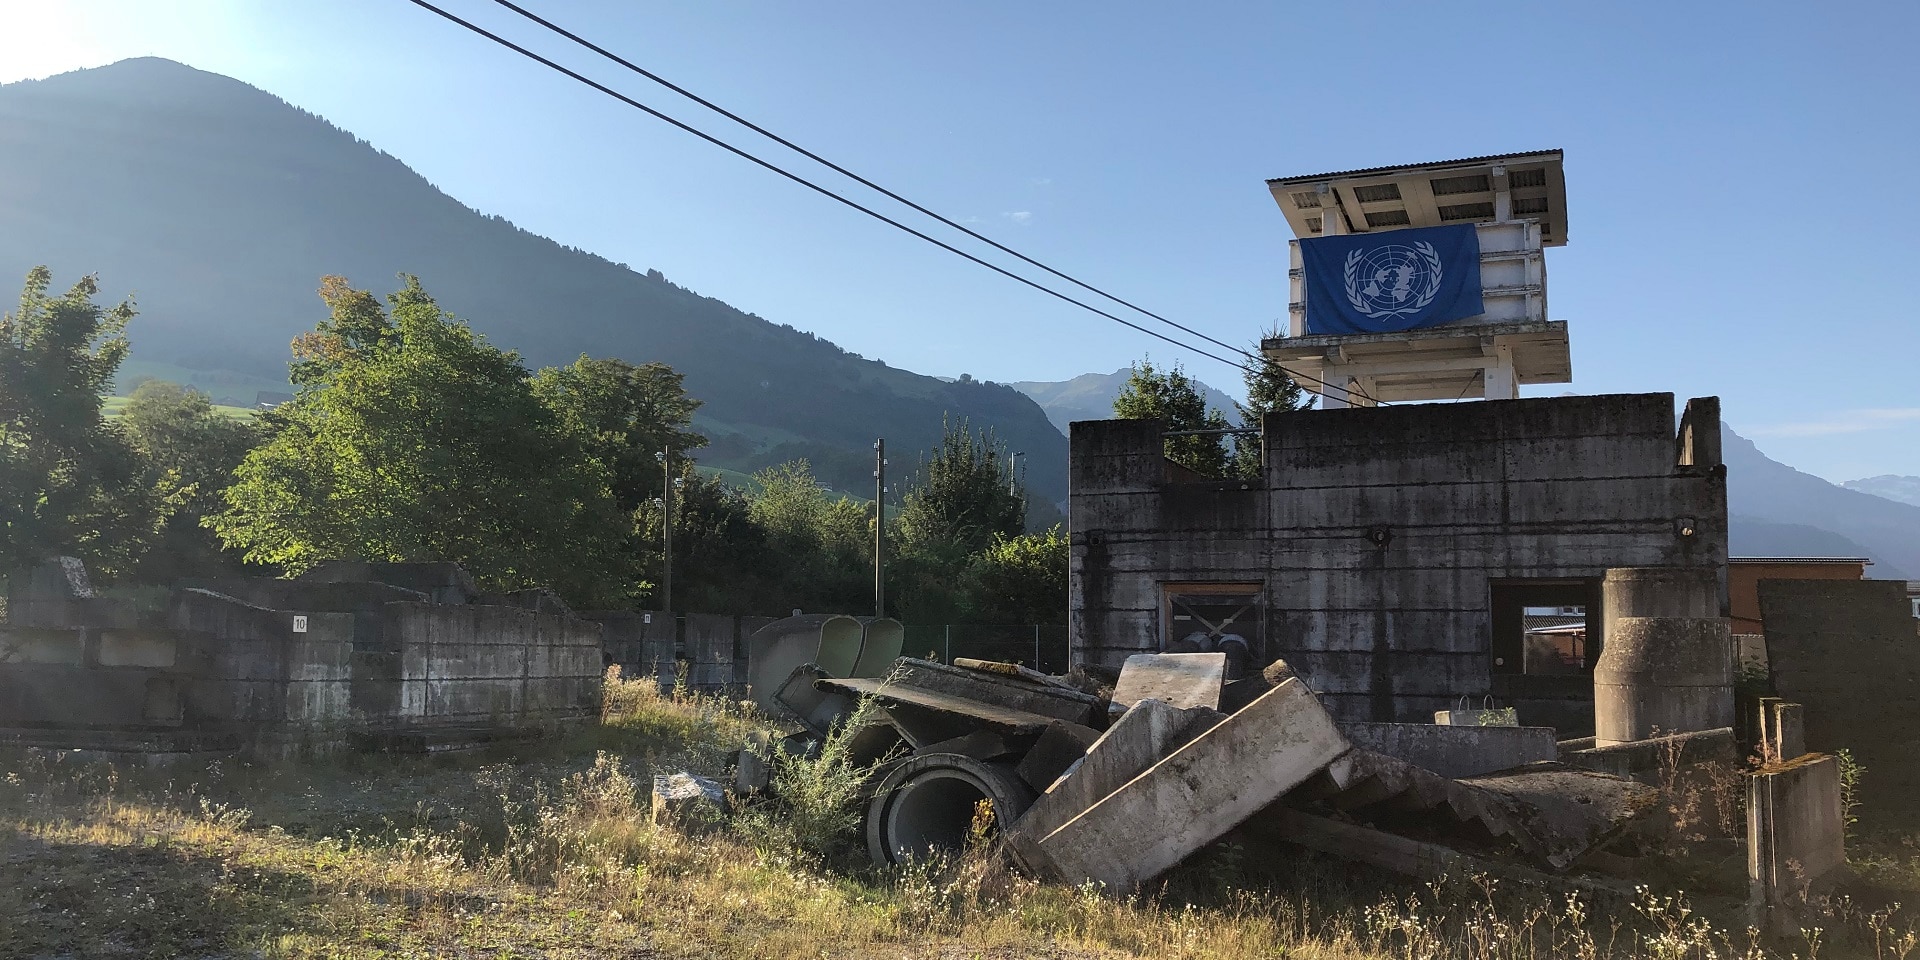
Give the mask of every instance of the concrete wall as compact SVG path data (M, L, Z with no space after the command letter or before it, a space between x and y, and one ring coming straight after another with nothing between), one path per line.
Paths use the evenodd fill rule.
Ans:
M601 624L604 630L603 649L603 665L619 665L623 678L651 677L664 687L673 684L678 653L677 627L673 616L653 611L589 611L579 614L582 618Z
M1867 562L1863 559L1853 560L1792 560L1735 559L1728 564L1727 588L1733 631L1737 634L1760 634L1765 631L1759 602L1758 585L1761 580L1819 580L1838 579L1855 581L1865 579Z
M1262 663L1283 656L1303 674L1338 718L1350 720L1420 721L1466 697L1491 696L1520 708L1521 723L1556 725L1568 736L1591 730L1591 686L1586 677L1525 677L1492 662L1491 587L1498 581L1555 579L1596 582L1610 566L1687 566L1721 571L1727 557L1724 470L1719 461L1716 400L1693 401L1685 441L1676 436L1673 396L1650 394L1414 405L1272 414L1265 419L1264 477L1252 482L1191 479L1163 458L1160 422L1095 421L1072 424L1070 620L1076 661L1116 670L1128 655L1162 650L1164 583L1255 583L1266 608ZM1679 535L1679 519L1692 519L1693 536Z
M596 623L510 607L397 603L386 605L384 635L398 641L401 653L399 720L403 724L470 724L534 726L596 717L600 706L601 628Z
M1768 664L1777 695L1805 705L1806 749L1828 753L1847 748L1867 769L1867 801L1920 803L1920 705L1920 647L1902 580L1761 580L1757 589L1766 629Z

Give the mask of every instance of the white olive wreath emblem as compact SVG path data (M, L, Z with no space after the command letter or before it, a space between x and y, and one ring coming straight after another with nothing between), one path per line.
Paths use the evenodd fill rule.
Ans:
M1363 258L1363 251L1356 249L1346 256L1344 270L1345 290L1348 301L1355 310L1369 318L1380 319L1414 314L1430 305L1440 289L1443 269L1441 258L1432 243L1421 241L1413 244L1411 252L1418 256L1426 267L1424 284L1411 300L1397 307L1378 306L1373 299L1363 293L1362 288L1364 280L1359 271ZM1376 253L1392 247L1373 248Z

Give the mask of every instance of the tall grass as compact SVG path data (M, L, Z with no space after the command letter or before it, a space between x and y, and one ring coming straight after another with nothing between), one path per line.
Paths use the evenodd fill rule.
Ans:
M1916 935L1892 910L1842 907L1789 943L1766 943L1731 917L1709 915L1685 897L1646 890L1615 904L1467 876L1437 885L1410 884L1301 851L1217 846L1140 892L1044 884L1007 869L982 821L967 852L882 870L856 863L860 771L830 742L817 758L776 761L776 778L789 800L745 803L721 830L693 835L649 819L649 777L682 768L719 776L727 753L768 722L737 702L658 688L610 676L606 724L546 752L432 763L411 759L348 758L328 767L280 768L238 764L154 773L26 753L7 758L0 782L0 858L10 876L0 887L0 956L365 956L476 955L829 957L926 956L1421 958L1425 959L1915 957Z

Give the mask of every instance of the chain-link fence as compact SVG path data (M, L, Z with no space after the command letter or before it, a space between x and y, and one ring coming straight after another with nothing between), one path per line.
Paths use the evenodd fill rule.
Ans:
M1066 625L1029 624L1015 625L952 624L948 625L906 625L903 655L951 663L956 657L1018 663L1050 674L1065 674L1071 665L1068 630Z

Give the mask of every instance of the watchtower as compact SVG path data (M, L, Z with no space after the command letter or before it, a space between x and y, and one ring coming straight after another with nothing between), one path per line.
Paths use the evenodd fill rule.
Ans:
M1553 150L1271 179L1266 183L1297 238L1290 241L1289 336L1263 340L1262 353L1295 372L1295 381L1323 393L1323 407L1466 398L1514 399L1521 384L1568 383L1572 379L1567 322L1547 319L1544 247L1565 245L1568 236L1562 152Z

